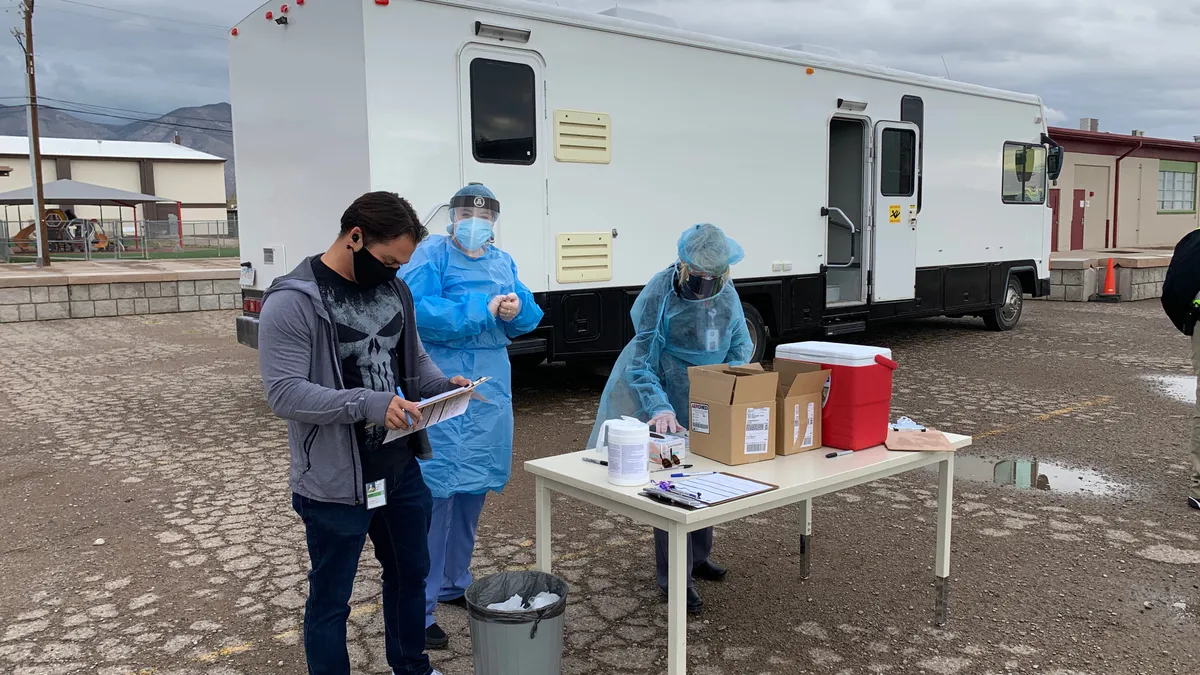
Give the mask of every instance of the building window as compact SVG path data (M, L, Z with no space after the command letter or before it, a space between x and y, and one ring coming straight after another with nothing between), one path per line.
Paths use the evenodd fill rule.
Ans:
M1197 163L1161 160L1159 164L1158 193L1158 212L1163 213L1194 213L1196 209L1196 191Z
M915 191L915 179L917 143L916 133L907 129L883 129L881 143L881 195L886 196L913 196Z
M1002 199L1005 204L1044 204L1046 195L1046 184L1047 180L1046 165L1047 152L1045 146L1009 142L1004 144L1003 159Z
M480 163L515 164L532 165L536 159L536 88L534 71L529 65L486 59L474 59L470 66L473 155Z
M924 116L923 100L918 96L904 95L901 100L901 121L912 123L919 128L920 136L918 143L917 182L917 209L919 214L922 207L923 177L923 148L925 137L925 133L923 124Z

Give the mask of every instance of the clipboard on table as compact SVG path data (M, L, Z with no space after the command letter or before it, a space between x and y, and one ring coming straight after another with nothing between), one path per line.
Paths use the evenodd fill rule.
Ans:
M649 498L690 509L697 509L720 505L748 497L776 490L779 486L723 472L689 477L671 481L673 489L669 490L660 488L657 484L643 490L640 494Z

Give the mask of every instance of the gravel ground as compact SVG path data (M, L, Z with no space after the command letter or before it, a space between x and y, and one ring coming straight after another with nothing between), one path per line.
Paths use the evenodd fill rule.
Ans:
M1030 302L1019 330L1005 334L986 333L978 320L938 320L896 326L857 340L892 347L899 361L894 412L977 439L958 459L953 548L951 622L944 630L932 626L936 473L912 473L815 501L813 578L798 580L798 511L790 507L718 528L714 557L732 569L724 584L699 584L707 609L689 625L689 672L701 675L820 673L1058 673L1194 673L1200 645L1200 513L1185 509L1190 415L1188 346L1163 318L1157 303L1071 305ZM289 506L285 428L264 406L254 352L235 344L232 312L1 325L0 520L0 671L20 674L187 675L292 674L305 672L299 637L307 564L301 525ZM648 529L574 501L556 504L556 570L572 584L564 673L664 672L666 610L652 581L653 559ZM515 375L517 462L581 448L591 426L603 379L584 370L545 367ZM510 489L487 502L474 567L477 575L533 564L533 481L517 466ZM352 602L350 649L357 673L385 673L377 569L368 546ZM465 612L447 607L438 613L453 642L434 662L447 675L472 673Z

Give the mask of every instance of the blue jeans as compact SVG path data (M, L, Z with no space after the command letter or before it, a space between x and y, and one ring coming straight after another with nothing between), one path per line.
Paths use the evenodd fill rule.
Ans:
M433 514L428 539L431 565L425 588L425 623L428 627L436 622L434 614L438 601L449 601L462 597L473 580L469 567L472 559L479 519L485 503L486 493L477 495L465 494L456 494L445 499L433 498Z
M303 634L309 675L347 675L351 673L346 642L346 623L350 613L349 601L365 539L369 535L382 568L382 602L387 662L397 675L429 675L433 670L424 651L424 580L429 570L427 536L431 514L431 495L423 480L418 462L413 459L387 487L387 505L368 511L365 505L353 506L315 501L293 493L293 506L304 522L311 565Z

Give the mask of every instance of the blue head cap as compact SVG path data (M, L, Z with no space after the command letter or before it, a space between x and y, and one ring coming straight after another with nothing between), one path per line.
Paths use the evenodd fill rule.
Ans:
M719 227L709 224L697 224L685 230L678 241L678 258L696 272L718 276L724 274L733 265L744 259L744 252L741 246L731 238L727 237Z

